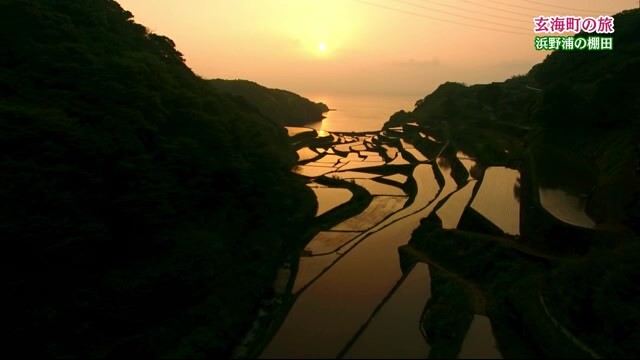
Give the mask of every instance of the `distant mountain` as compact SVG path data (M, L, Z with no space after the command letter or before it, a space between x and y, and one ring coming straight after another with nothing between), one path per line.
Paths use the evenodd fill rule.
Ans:
M242 97L248 102L256 106L260 113L274 120L281 125L292 126L299 126L318 121L324 118L323 113L330 111L326 104L313 102L292 92L284 90L267 88L251 81L245 80L233 80L213 79L208 82L217 90L222 93L227 93Z
M29 357L116 357L123 356L184 358L230 356L232 349L251 325L260 303L269 295L277 269L296 245L293 241L315 216L315 196L290 170L297 160L284 129L242 99L212 90L211 84L190 71L171 39L153 33L133 20L133 15L111 0L2 0L0 6L0 236L3 241L5 306L9 311L2 321L11 329L4 352Z

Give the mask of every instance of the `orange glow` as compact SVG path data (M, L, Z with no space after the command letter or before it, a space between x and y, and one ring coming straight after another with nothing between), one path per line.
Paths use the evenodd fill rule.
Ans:
M155 32L172 38L192 69L204 78L241 78L256 81L266 86L283 88L304 94L310 92L333 92L411 94L423 96L445 81L457 81L471 84L501 81L514 75L526 73L533 65L544 59L548 52L534 50L533 18L542 14L546 16L561 15L591 16L610 15L636 4L631 1L565 0L560 5L567 8L604 10L608 12L586 13L509 0L486 4L480 0L396 1L362 0L245 0L223 1L199 0L118 0L121 6L135 14L135 20ZM542 11L527 10L521 7L546 9ZM483 29L476 26L502 29L497 31Z

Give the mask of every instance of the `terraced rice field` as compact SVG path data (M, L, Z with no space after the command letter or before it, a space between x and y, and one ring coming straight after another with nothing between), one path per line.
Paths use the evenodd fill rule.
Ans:
M439 157L431 165L425 157L412 165L402 157L398 149L381 141L366 143L373 136L350 136L332 133L337 142L324 152L344 155L325 155L315 161L315 165L300 166L295 171L312 179L322 176L333 177L353 182L368 191L373 197L369 206L360 213L318 233L306 246L298 261L297 273L292 274L292 293L296 295L296 299L279 329L261 354L261 358L289 357L334 358L340 356L351 358L375 356L425 358L429 355L430 346L420 330L421 317L431 293L428 264L418 263L409 273L402 273L398 249L408 243L414 231L427 216L435 214L442 220L443 228L455 229L463 213L469 206L476 188L480 187L473 203L478 211L492 219L490 212L483 208L484 197L509 196L500 193L500 177L507 173L514 182L517 175L503 169L489 168L482 182L470 178L460 186L453 180L449 159ZM330 199L332 188L313 187L325 212L343 203L346 196L340 195L338 199ZM465 355L484 354L485 348L470 341L465 348ZM403 187L411 177L416 191L408 195ZM416 150L411 144L402 140L404 151ZM406 165L401 172L389 172L394 165ZM468 337L476 338L477 324L470 329ZM496 224L513 227L513 222L498 220ZM379 153L385 153L391 161L385 161ZM395 129L396 134L402 133L401 129Z

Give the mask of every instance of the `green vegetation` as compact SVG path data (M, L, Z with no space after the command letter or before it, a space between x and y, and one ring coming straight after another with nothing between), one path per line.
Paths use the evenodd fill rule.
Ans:
M154 34L132 20L132 15L112 0L17 0L0 2L0 21L3 49L0 59L0 230L5 243L7 275L6 297L9 353L40 357L130 356L197 357L227 356L253 319L260 301L267 296L277 268L295 244L293 240L313 217L315 202L312 192L289 171L297 158L289 146L286 131L243 99L214 92L210 83L192 74L169 38Z
M302 125L321 120L325 116L321 115L329 110L326 104L313 102L294 93L284 90L266 88L254 82L246 80L231 80L215 79L208 81L215 89L222 93L227 93L242 97L248 102L256 106L261 113L283 125L291 126Z

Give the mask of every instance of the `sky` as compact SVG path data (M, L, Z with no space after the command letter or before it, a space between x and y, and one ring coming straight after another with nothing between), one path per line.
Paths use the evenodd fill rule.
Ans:
M248 79L269 87L285 89L303 94L324 93L380 94L397 95L426 95L446 80L471 84L503 81L514 75L525 74L534 65L544 59L548 52L534 50L533 18L542 15L592 16L611 15L625 9L638 7L638 0L537 0L213 0L116 0L123 8L132 12L136 21L155 33L168 36L185 57L187 65L202 78Z

